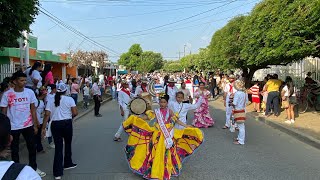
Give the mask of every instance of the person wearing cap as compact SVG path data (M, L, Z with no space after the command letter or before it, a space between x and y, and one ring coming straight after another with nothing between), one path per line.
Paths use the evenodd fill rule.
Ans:
M224 92L224 98L223 96L224 101L224 105L226 108L226 119L225 124L223 128L223 129L227 129L231 126L230 122L232 113L232 107L229 103L231 98L232 98L234 93L237 91L234 87L235 76L234 75L230 75L228 79L228 83L225 85Z
M24 180L41 180L41 178L37 173L36 171L29 166L17 163L7 160L10 155L9 147L10 147L13 138L11 134L11 128L10 119L6 116L5 115L0 113L0 140L1 138L0 145L0 179L5 180L9 179Z
M55 152L53 166L53 174L56 179L60 179L63 174L63 170L71 169L76 167L78 165L73 163L72 158L72 147L71 149L72 142L73 130L72 119L79 114L78 113L76 105L72 97L66 96L65 94L67 90L67 85L63 83L59 83L57 86L57 91L54 98L54 101L49 101L45 109L45 113L44 124L48 123L49 116L52 122L51 129L55 145ZM46 129L45 125L42 129L42 136L44 137L46 133ZM64 151L65 153L63 157L63 141L65 147Z
M309 73L308 71L307 76L305 79L305 85L307 86L317 83L312 79L311 75L313 74L310 72Z
M169 104L172 101L176 101L176 94L179 90L178 89L175 85L176 81L172 78L169 78L168 80L168 84L164 87L165 91L165 94L169 95Z
M97 117L102 117L102 116L99 112L101 104L102 99L101 95L101 91L98 85L98 83L99 79L98 78L94 79L94 85L93 83L91 91L92 93L95 105L94 106L94 115Z
M11 145L11 155L13 162L20 163L19 152L19 147L20 135L22 134L26 142L29 155L29 165L43 178L46 174L37 168L36 157L35 134L37 134L39 126L40 125L36 114L36 108L35 104L37 101L35 94L31 89L25 88L26 81L27 75L20 71L16 71L12 77L12 82L16 85L4 93L1 100L0 105L2 109L2 113L8 116L10 120L11 124L11 134L13 138Z
M124 121L129 118L130 111L128 107L129 104L131 100L134 95L131 94L129 88L129 86L126 80L125 80L121 82L121 89L118 94L118 100L121 116L123 117L123 121ZM124 130L122 124L123 123L121 123L119 128L115 135L113 140L119 142L121 141L120 135L121 137L121 135Z

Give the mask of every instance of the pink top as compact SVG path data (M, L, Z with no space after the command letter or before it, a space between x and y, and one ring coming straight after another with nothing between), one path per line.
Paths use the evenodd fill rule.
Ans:
M49 84L54 84L54 80L53 75L51 71L49 71L47 75L45 77L45 82L49 81Z
M79 85L75 83L72 83L71 88L71 94L78 94L79 90Z

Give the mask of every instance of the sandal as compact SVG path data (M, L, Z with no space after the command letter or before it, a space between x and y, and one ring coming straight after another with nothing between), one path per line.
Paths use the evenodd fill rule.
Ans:
M234 138L234 140L233 138L234 142L238 142L238 138Z
M114 138L113 140L117 142L121 142L122 141L120 137L119 138L115 137Z
M221 129L229 129L229 127L225 126Z

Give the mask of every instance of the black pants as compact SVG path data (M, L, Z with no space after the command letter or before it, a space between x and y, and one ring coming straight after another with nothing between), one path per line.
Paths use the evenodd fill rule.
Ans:
M93 96L95 105L94 108L94 113L95 115L99 115L99 111L100 109L101 103L99 99L99 96L97 95L95 95Z
M36 148L37 152L40 152L44 150L42 144L42 140L41 133L42 135L41 129L42 131L43 124L41 124L37 134L35 136L35 140Z
M53 174L55 177L64 175L63 174L63 168L65 167L69 167L73 165L72 158L72 151L71 147L73 132L72 120L71 119L69 120L53 121L51 125L51 129L55 145L55 151L53 167ZM63 155L63 140L65 144L64 158Z
M11 154L12 160L16 163L20 163L19 158L19 146L20 134L22 134L26 142L28 151L29 161L29 166L30 166L35 170L37 169L36 156L36 152L35 137L34 130L33 126L22 129L16 130L12 130L11 133L13 140L11 143Z

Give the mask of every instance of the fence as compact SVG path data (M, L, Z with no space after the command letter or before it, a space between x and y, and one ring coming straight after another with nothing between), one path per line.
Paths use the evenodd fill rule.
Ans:
M14 72L15 72L15 68L13 64L14 63L9 63L11 64L0 64L0 82L2 82L4 78L5 79L7 77L11 77Z
M320 62L320 58L316 57L317 58L309 57L308 57L302 60L302 61L290 64L286 66L271 66L269 67L271 68L258 70L254 75L254 80L260 80L262 81L267 74L277 74L279 75L279 79L285 80L286 75L287 76L291 76L296 85L296 87L302 87L304 84L305 79L306 75L308 72L312 72L312 78L319 81L320 79L320 66L319 68Z

